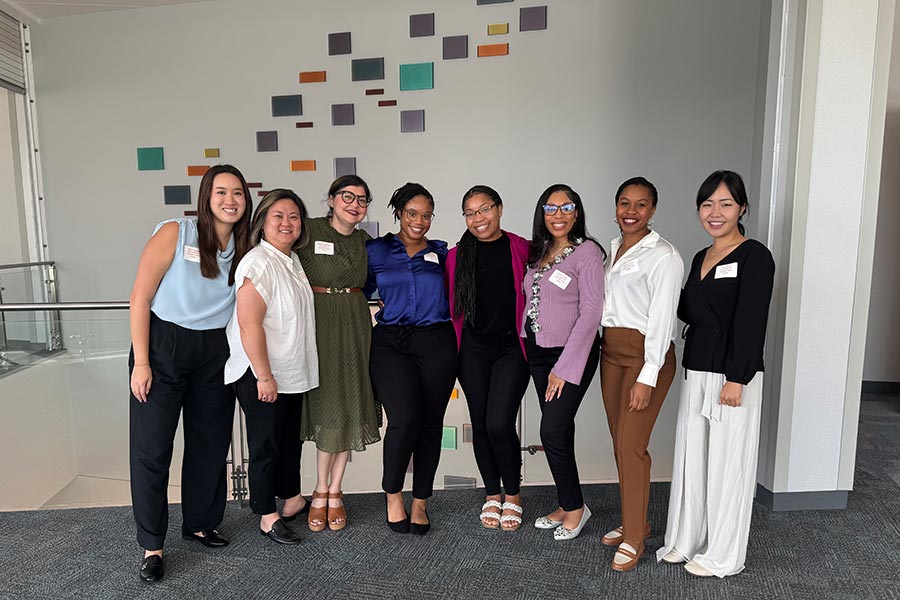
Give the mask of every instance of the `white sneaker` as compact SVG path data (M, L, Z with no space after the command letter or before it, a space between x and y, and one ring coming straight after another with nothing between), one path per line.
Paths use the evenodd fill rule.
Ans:
M694 575L700 577L712 577L713 573L708 570L704 567L698 563L692 560L688 562L684 565L685 570Z
M580 521L576 528L572 530L565 528L561 523L554 532L554 539L558 541L575 539L577 537L591 516L591 511L585 503L582 516Z

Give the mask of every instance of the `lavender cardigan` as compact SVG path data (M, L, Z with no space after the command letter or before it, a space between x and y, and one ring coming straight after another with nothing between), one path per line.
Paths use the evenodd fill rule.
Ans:
M552 373L570 383L579 385L594 340L598 333L603 310L604 286L603 255L598 245L588 240L581 244L563 261L546 272L540 282L540 299L538 322L542 328L535 336L537 345L544 348L563 347L563 352L552 369ZM534 268L528 268L525 274L524 289L526 307L530 306ZM571 278L564 290L550 281L556 270ZM526 337L524 317L519 335Z
M517 329L521 330L523 317L525 309L525 301L522 288L522 283L530 245L529 241L515 234L503 231L509 237L512 260L513 281L516 297L516 311L515 322ZM450 312L457 337L458 347L461 341L465 315L453 317L455 304L454 296L455 284L455 275L458 247L454 247L449 251L447 259L447 287L449 295ZM524 340L520 338L520 343L523 355L525 354Z

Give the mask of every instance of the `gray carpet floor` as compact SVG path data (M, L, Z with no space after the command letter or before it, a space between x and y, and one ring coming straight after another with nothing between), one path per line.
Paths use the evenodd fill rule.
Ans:
M269 599L294 598L387 599L516 598L537 600L594 598L741 599L776 598L805 599L900 599L900 397L883 396L863 402L855 487L846 510L774 513L756 505L745 572L723 580L694 578L679 567L656 562L649 554L662 544L669 485L653 484L650 507L653 536L638 569L621 575L608 568L614 551L599 544L600 535L617 523L618 494L614 485L586 486L586 501L595 514L579 539L554 543L552 533L525 526L515 533L486 530L477 525L477 513L483 498L481 490L438 491L429 506L434 528L426 537L393 534L385 525L381 495L354 495L346 498L351 523L345 531L313 534L302 528L304 541L296 547L280 547L257 534L257 519L247 510L230 504L220 530L233 540L229 547L217 551L180 539L180 506L171 506L165 580L149 586L136 577L141 552L134 541L134 526L129 508L0 513L0 598L92 599L155 598L198 600L202 598ZM555 504L553 488L525 488L526 524Z

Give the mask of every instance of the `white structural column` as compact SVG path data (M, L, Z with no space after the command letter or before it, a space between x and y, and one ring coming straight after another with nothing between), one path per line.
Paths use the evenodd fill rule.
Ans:
M785 182L769 217L769 234L779 270L767 355L767 410L764 416L759 475L761 500L777 510L843 507L853 484L863 359L871 279L893 17L895 0L827 0L799 3L792 90L786 91L784 109L789 126L781 133L780 148L789 158L773 168L772 180Z

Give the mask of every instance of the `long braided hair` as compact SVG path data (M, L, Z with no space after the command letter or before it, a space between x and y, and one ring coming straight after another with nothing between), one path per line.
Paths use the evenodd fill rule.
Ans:
M457 259L454 280L454 319L464 315L466 325L473 327L476 302L476 267L477 239L467 228L458 242ZM464 211L466 201L472 197L479 194L487 196L497 206L502 206L502 200L498 192L489 186L481 185L475 185L466 192L462 199L462 207Z

